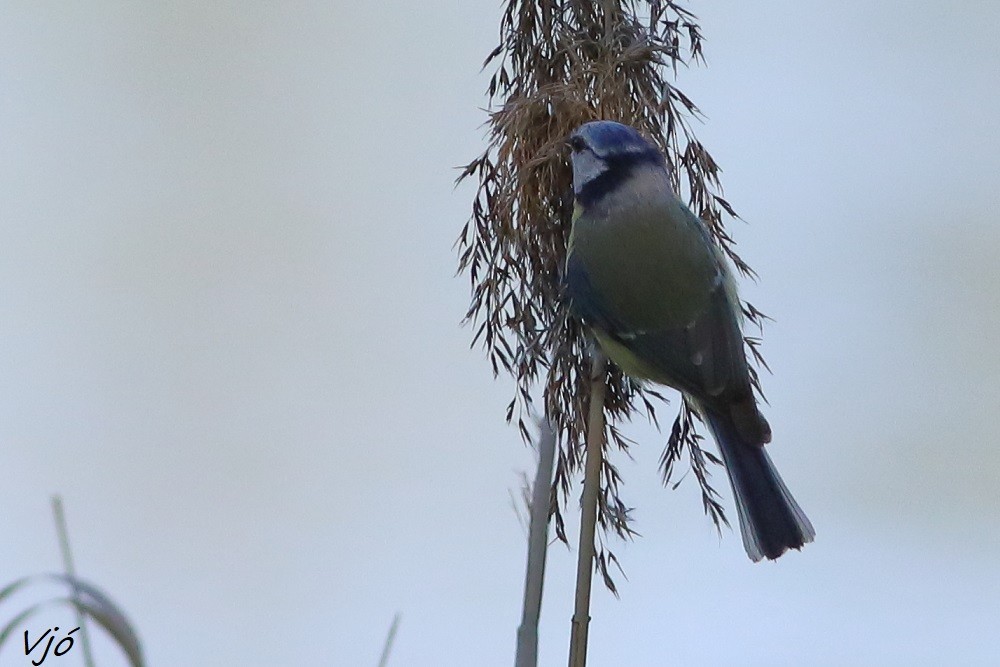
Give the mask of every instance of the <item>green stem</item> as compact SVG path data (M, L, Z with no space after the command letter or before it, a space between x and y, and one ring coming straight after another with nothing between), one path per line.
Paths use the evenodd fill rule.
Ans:
M57 534L65 572L73 584L73 599L75 603L76 615L76 621L80 629L80 636L85 666L94 667L95 663L92 655L85 615L79 605L79 594L76 585L76 575L69 541L67 524L61 497L57 495L52 497L52 504Z

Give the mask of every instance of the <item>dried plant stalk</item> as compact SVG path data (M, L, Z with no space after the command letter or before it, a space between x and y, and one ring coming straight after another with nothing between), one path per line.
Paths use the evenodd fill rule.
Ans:
M601 475L604 460L603 451L605 436L604 412L603 407L606 390L607 360L599 351L593 353L590 401L586 442L586 460L581 513L581 525L578 554L577 579L570 645L569 667L585 667L586 663L588 634L589 630L591 587L595 556L595 533Z
M483 345L495 375L502 371L514 377L517 387L505 415L528 437L525 416L533 387L542 387L545 415L556 431L559 445L551 502L557 537L566 542L563 510L572 483L584 464L586 408L592 401L585 331L570 315L562 295L561 278L572 210L571 176L562 141L578 125L597 118L617 120L635 126L661 145L676 187L741 273L752 277L752 271L735 252L722 220L737 214L721 194L718 165L690 129L690 121L700 115L695 104L668 81L682 65L702 61L702 38L695 16L676 2L661 0L508 0L501 20L499 45L488 56L483 67L493 69L488 88L490 107L487 150L464 168L458 180L474 179L478 184L471 217L458 237L459 270L470 277L472 291L466 319L474 328L473 345ZM602 536L630 537L629 509L620 496L620 475L608 457L609 449L628 450L629 443L618 427L638 408L657 421L653 401L664 398L648 387L638 385L612 366L609 370L603 407L606 418L597 516L600 542L596 564L610 590L615 590L607 565L618 563ZM666 481L681 453L687 451L702 490L705 510L718 526L726 519L704 464L716 459L703 450L689 412L682 401L662 462ZM743 309L750 322L759 324L764 316L747 303Z
M531 489L531 498L529 509L528 553L521 623L518 629L515 667L537 667L538 628L540 616L548 540L548 525L551 482L556 447L555 434L550 425L539 419L538 464L535 479Z

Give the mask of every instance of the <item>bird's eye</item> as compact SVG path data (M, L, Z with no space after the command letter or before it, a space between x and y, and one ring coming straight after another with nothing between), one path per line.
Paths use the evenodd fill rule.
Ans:
M567 141L567 143L570 147L574 153L579 152L587 148L586 142L579 136L574 136L570 137Z

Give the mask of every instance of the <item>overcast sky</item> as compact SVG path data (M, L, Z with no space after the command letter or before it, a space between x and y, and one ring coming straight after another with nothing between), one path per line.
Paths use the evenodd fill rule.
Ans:
M459 323L469 301L466 277L456 278L453 242L468 215L473 188L453 185L455 169L482 151L486 77L478 68L498 39L499 2L432 3L4 2L0 11L0 465L0 582L61 567L48 507L51 493L64 496L79 572L109 592L137 624L150 665L375 665L393 613L402 612L392 666L511 665L522 590L525 539L508 497L534 459L503 418L511 383L491 378L489 365ZM816 543L773 564L751 564L735 531L718 536L703 515L692 478L673 491L661 487L656 464L666 438L641 421L628 427L635 459L616 458L642 538L614 546L627 575L618 599L596 586L590 640L592 665L994 665L1000 614L1000 176L1000 4L993 2L738 2L689 2L701 19L709 67L680 71L677 83L708 117L697 133L722 166L726 196L749 224L731 225L741 253L762 277L743 294L775 319L764 333L772 456L817 530ZM557 543L550 552L541 641L541 665L565 664L576 553ZM67 612L49 610L26 626L34 634L73 624ZM27 664L17 635L0 655L1 664ZM125 663L96 631L101 667ZM0 607L3 622L33 598L23 596ZM78 647L59 664L83 664Z

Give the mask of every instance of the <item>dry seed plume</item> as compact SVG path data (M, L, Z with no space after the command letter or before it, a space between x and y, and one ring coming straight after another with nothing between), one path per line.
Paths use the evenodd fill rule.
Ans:
M528 437L525 416L533 388L542 387L545 413L557 432L559 445L553 488L553 509L557 536L566 541L562 512L572 482L581 470L590 387L585 333L569 314L561 292L561 277L572 211L571 176L563 141L576 126L593 119L612 119L632 125L656 141L665 154L675 188L709 227L714 238L742 275L753 276L752 270L735 252L722 220L737 214L722 196L718 164L694 135L690 122L700 116L697 106L670 82L683 68L703 61L702 38L696 17L675 1L508 0L501 20L499 45L487 57L483 67L490 71L487 150L464 167L458 181L471 180L477 184L472 213L458 239L459 271L471 279L471 302L465 318L474 331L473 345L482 345L495 373L511 374L517 387L505 415ZM700 486L704 508L717 526L728 521L710 481L710 463L719 461L702 447L694 413L681 401L661 461L666 483L685 454ZM663 398L649 387L643 387L614 369L609 376L604 407L607 417L604 449L628 450L630 444L618 426L639 409L656 422L655 402ZM598 518L602 534L632 535L628 507L621 498L619 472L606 454L602 468ZM618 563L602 538L597 563L607 585L615 590L607 566ZM751 323L761 325L764 315L747 303L743 311ZM747 342L754 357L760 360L756 338Z

